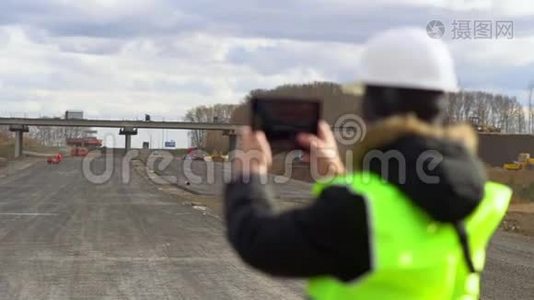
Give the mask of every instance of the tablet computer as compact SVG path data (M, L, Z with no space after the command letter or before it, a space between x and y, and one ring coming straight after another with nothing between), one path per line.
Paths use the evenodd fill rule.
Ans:
M253 130L263 130L270 143L273 153L295 150L295 149L306 150L301 148L297 141L297 135L302 132L308 133L317 134L319 120L321 117L321 102L317 99L310 99L286 97L253 97L251 100L251 125Z

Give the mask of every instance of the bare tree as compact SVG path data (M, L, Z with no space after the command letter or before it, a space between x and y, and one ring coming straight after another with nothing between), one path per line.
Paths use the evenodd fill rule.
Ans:
M206 123L227 123L230 121L231 117L236 105L226 104L218 104L211 106L198 106L191 109L187 112L184 119L189 122ZM204 147L207 134L206 130L191 130L189 133L190 141L192 146L202 148Z
M84 128L78 127L57 127L39 126L34 127L30 127L29 136L42 144L46 146L61 146L65 145L65 140L68 138L78 138L84 136Z
M489 93L477 91L463 91L456 94L450 95L448 106L448 119L452 122L476 122L481 126L489 128L498 129L504 133L524 133L526 129L526 123L525 114L523 108L516 98L503 95Z

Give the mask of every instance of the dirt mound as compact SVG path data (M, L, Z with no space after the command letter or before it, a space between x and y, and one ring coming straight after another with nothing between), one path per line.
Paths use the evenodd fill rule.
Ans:
M514 203L534 202L534 171L530 170L509 171L501 168L489 168L488 171L488 177L493 181L500 182L509 186L513 189L514 193L512 201Z
M513 198L508 212L501 226L505 231L519 233L530 236L534 236L534 171L528 170L512 171L508 171L501 168L488 168L488 176L490 180L503 183L511 187L513 191Z

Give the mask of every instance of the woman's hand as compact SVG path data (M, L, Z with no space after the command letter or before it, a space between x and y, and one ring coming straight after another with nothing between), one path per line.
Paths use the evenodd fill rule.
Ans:
M239 132L239 138L236 152L232 162L233 166L234 175L239 174L248 176L252 174L265 175L267 174L268 170L272 163L272 157L271 148L263 131L254 131L248 126L243 126Z
M344 174L345 172L345 168L343 163L339 156L337 145L334 135L327 122L320 120L318 128L318 135L303 133L299 134L298 139L299 144L304 148L310 150L306 154L304 160L309 161L312 168L312 176L314 179L318 179L322 177L331 177Z
M304 155L304 160L310 162L312 174L313 178L331 177L344 174L345 168L339 156L337 145L334 135L329 126L325 121L320 121L318 128L318 135L303 133L299 134L297 139L302 148L310 150ZM262 175L266 175L272 163L272 155L270 145L265 135L262 131L254 131L248 126L243 126L239 133L239 143L233 159L233 168L234 175L243 175L248 176L252 174Z

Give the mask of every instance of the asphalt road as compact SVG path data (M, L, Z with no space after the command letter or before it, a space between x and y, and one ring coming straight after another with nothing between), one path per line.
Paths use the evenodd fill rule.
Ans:
M506 232L497 232L492 241L487 254L488 258L483 276L482 287L483 295L482 299L534 299L534 238Z
M495 235L488 250L487 264L483 274L482 289L482 299L534 299L534 238L500 231ZM194 161L185 162L192 165L184 168L182 160L175 160L162 172L167 175L173 175L177 178L176 183L183 188L189 189L204 195L220 195L223 188L222 178L229 170L224 168L219 163L207 168L206 162ZM269 177L275 195L279 198L279 202L290 202L309 198L310 184L293 180L278 184L274 182L274 176ZM186 186L184 182L188 179L197 176L206 177L211 167L215 175L211 175L215 180L209 184L204 181L200 183L192 183Z
M167 165L159 166L156 162L151 168L157 171L162 175L166 175L170 182L175 183L181 187L195 193L213 196L221 196L225 184L231 179L231 167L230 163L219 163L189 160L175 159ZM273 196L278 199L289 201L306 202L311 200L311 183L290 179L283 176L269 175L267 179Z
M176 197L163 193L154 185L132 170L129 184L122 183L119 160L114 162L115 170L110 180L103 184L93 184L82 176L80 159L67 159L61 165L49 166L41 162L0 179L0 299L302 299L302 286L300 282L271 279L244 266L234 254L225 240L223 224L217 219L181 204ZM499 231L488 250L488 261L483 277L483 299L534 299L534 239ZM100 174L104 168L104 160L96 160L94 166L95 173ZM295 181L295 188L301 186ZM279 195L284 196L283 188Z
M110 180L103 184L93 184L85 179L81 171L81 159L66 159L62 164L48 166L43 161L0 180L0 299L233 299L302 299L302 286L299 282L274 280L257 273L242 264L234 254L225 240L223 224L217 219L182 204L173 196L160 192L157 187L132 170L129 184L122 184L120 172L116 169ZM96 174L104 170L104 160L98 159L93 166ZM121 166L117 159L113 166Z

